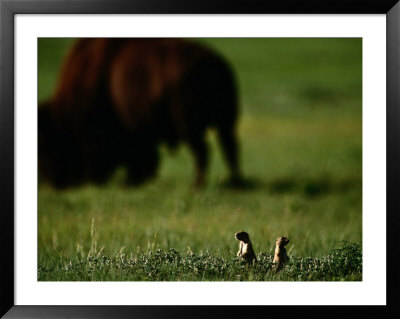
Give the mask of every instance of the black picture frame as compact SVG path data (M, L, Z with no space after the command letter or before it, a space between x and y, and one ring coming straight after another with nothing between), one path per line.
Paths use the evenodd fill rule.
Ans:
M319 316L350 317L368 315L381 318L390 318L399 317L398 294L399 274L395 259L399 244L399 238L395 234L398 223L399 202L398 197L399 172L398 165L400 158L398 143L400 136L400 67L399 63L400 51L400 3L396 0L319 0L253 1L239 1L235 0L223 2L212 1L182 0L57 0L50 1L28 0L23 1L0 0L1 41L0 62L0 187L1 244L0 314L6 318L132 318L186 317L193 318L209 316L228 317L240 317L252 315L287 316L313 317ZM14 299L14 164L15 159L14 152L14 19L16 14L111 14L128 13L143 14L147 13L158 14L281 14L385 14L387 25L387 119L386 155L387 202L387 306L288 306L284 307L268 306L133 306L15 306Z

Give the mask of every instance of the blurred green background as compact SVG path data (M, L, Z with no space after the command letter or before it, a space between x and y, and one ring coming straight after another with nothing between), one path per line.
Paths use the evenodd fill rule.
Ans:
M130 188L123 185L124 169L118 169L114 177L105 185L89 185L65 191L57 191L41 181L38 187L38 243L39 265L50 267L63 258L72 258L75 254L89 251L94 244L108 254L115 254L123 248L126 253L135 254L158 248L167 249L173 247L182 253L206 251L225 257L235 256L239 245L233 234L242 229L249 233L256 251L273 252L275 240L278 236L288 236L291 241L287 247L289 254L297 256L323 256L338 246L340 241L362 242L362 40L358 38L257 38L235 39L212 38L208 39L195 39L215 49L231 63L237 77L241 110L238 128L241 150L241 162L245 175L258 181L256 188L243 191L226 189L221 185L228 174L214 132L209 132L210 162L207 185L204 190L193 192L190 187L194 173L192 157L184 144L174 153L160 145L162 158L157 178L140 187ZM50 97L55 87L62 60L74 39L38 39L38 96L40 102Z

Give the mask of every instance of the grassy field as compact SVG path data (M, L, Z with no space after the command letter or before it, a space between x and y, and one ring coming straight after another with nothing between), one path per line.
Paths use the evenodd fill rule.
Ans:
M362 256L361 252L362 232L362 39L196 39L217 50L231 62L239 84L241 111L238 131L241 147L241 162L245 175L256 182L256 188L243 191L224 189L223 183L227 173L214 131L209 132L210 160L208 183L204 190L193 192L190 187L193 179L193 162L188 149L183 145L172 153L161 145L162 160L156 179L138 188L128 188L123 185L124 169L120 168L106 185L88 185L60 192L40 181L38 191L38 280L362 280ZM39 102L47 98L53 93L63 55L73 39L39 39ZM239 247L233 233L243 229L249 233L260 262L250 269L234 258ZM269 271L275 240L279 235L291 238L287 248L292 261L279 275Z

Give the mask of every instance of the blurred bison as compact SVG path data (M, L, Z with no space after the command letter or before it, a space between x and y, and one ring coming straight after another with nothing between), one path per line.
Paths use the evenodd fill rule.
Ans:
M118 166L126 166L128 183L138 184L155 175L158 163L158 145L163 142L172 147L176 146L180 141L187 143L193 153L196 165L195 185L200 186L204 184L208 153L205 141L205 132L208 127L216 128L230 171L230 181L235 185L240 184L241 179L238 166L238 156L235 126L238 111L234 78L230 68L220 56L201 45L180 39L113 39L88 38L77 41L65 60L56 92L52 98L39 107L38 126L38 146L39 168L41 176L57 187L66 187L88 182L100 183L106 181Z

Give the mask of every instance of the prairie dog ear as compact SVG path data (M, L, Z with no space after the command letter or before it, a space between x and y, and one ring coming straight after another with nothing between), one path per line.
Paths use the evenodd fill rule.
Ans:
M289 243L289 239L286 237L278 237L276 241L276 244L280 246L284 246L288 244Z
M286 237L282 237L283 241L282 245L283 243L283 247L284 246L288 244L289 243L289 239Z
M235 235L235 238L242 241L246 241L249 240L249 236L247 232L243 231L239 231L241 232L237 232Z

